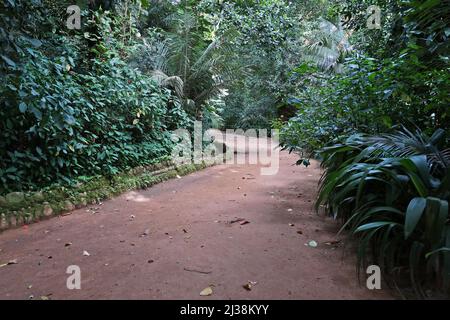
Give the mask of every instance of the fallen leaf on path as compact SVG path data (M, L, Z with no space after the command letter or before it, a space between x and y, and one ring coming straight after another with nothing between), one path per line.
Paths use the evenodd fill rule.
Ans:
M68 247L72 245L72 243L71 242L67 242L66 244L65 242L65 247Z
M200 296L208 296L212 295L213 291L211 287L208 287L204 289L200 292Z
M181 176L177 175L176 177L179 179L181 179Z
M241 222L240 221L240 225L245 225L251 223L249 221L245 220Z
M258 283L254 281L248 281L244 286L243 284L243 288L249 291L251 291L253 286L254 286Z
M316 241L312 240L310 241L309 241L307 245L311 247L317 247L318 245L318 243Z
M325 242L325 244L330 245L336 245L340 243L342 241L340 240L332 240L334 241L329 241Z
M6 263L0 265L0 267L4 267L4 266L16 264L18 263L17 260L18 259L14 259L12 260L11 260Z
M245 221L245 219L241 218L237 218L237 219L229 221L230 225L231 224L238 222Z
M87 251L83 251L83 256L90 256L90 255Z
M290 226L292 227L296 225L292 223L289 223L289 227Z
M188 267L184 267L183 270L190 272L193 272L203 274L209 274L213 271L207 270L203 270L195 268Z

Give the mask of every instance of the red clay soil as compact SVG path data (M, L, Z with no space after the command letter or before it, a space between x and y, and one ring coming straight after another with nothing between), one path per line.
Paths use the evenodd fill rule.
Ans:
M313 207L320 171L316 161L308 168L293 165L297 156L281 153L279 174L271 176L261 176L258 165L220 165L177 179L162 183L147 190L133 191L99 205L73 211L70 215L55 218L0 234L0 264L16 259L17 263L0 267L0 299L116 299L384 299L393 297L384 290L371 291L365 288L365 280L358 283L351 246L343 247L344 241L335 244L338 225L330 219L315 213ZM68 265L78 265L81 269L81 290L69 290L66 286ZM209 285L214 292L208 297L200 296L200 292ZM250 291L242 287L250 281L255 282ZM318 247L305 246L311 240L317 241Z

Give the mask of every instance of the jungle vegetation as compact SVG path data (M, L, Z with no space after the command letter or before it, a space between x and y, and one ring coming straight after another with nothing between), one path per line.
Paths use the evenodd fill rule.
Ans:
M309 166L311 157L320 160L324 170L316 209L329 213L342 224L342 231L354 237L358 244L358 266L362 271L369 264L378 264L390 285L403 290L405 296L425 297L450 293L450 226L449 221L450 173L449 27L450 4L443 0L318 0L314 1L260 0L184 0L174 1L140 0L1 0L0 8L0 195L12 192L36 190L51 185L71 185L89 176L112 177L126 170L167 160L173 146L169 131L179 128L190 128L195 120L201 120L206 128L279 128L282 148L299 154L298 164ZM75 4L81 7L81 30L66 28L67 7ZM374 13L372 5L379 7L380 28L369 25Z

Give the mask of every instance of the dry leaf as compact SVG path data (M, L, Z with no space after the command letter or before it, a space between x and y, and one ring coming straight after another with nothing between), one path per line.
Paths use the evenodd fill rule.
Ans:
M325 242L325 244L330 245L336 245L340 243L342 241L340 240L335 240L331 241Z
M211 287L208 287L204 289L200 292L200 296L208 296L212 295L213 291Z
M185 267L182 269L189 272L193 272L203 274L209 274L213 272L210 270L202 270L198 268L192 267Z
M243 284L243 288L247 290L247 291L251 291L252 287L250 283L248 283L244 285Z
M237 219L229 221L230 225L231 224L238 222L245 221L245 219L241 218L237 218Z
M90 256L90 255L87 251L83 251L83 256Z
M17 259L14 259L7 262L8 263L0 264L0 267L3 267L9 265L15 264L19 263L17 261Z
M308 246L313 247L317 247L318 245L316 241L312 240L308 242Z
M240 221L240 225L244 225L250 223L249 221L245 220L241 222Z
M243 288L249 291L251 291L253 286L254 286L258 283L254 281L248 281L244 286L243 284Z

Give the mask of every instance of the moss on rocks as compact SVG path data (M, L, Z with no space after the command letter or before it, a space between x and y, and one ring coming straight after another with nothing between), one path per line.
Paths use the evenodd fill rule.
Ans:
M25 194L20 192L14 192L0 197L0 230L3 230L14 227L35 222L40 220L79 208L85 207L89 204L94 204L133 189L144 189L152 186L158 183L180 176L186 175L213 165L213 163L187 164L176 166L168 161L144 167L135 168L125 173L118 174L110 180L101 176L92 177L83 182L72 187L56 186L51 187L35 192L29 192Z

